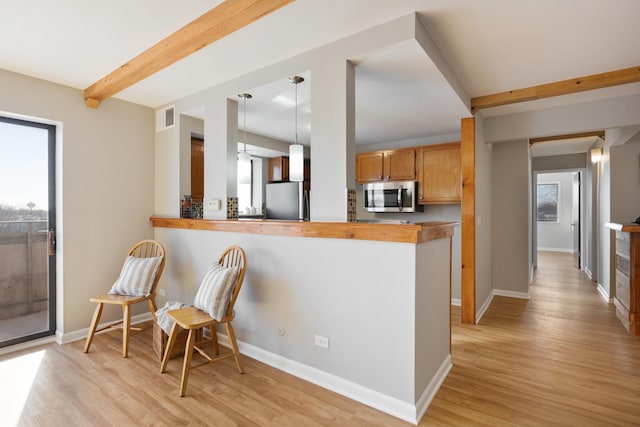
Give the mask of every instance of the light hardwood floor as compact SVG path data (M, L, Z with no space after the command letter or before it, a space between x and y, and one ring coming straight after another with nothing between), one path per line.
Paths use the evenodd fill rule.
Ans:
M640 426L640 339L629 336L616 319L614 308L599 295L594 284L572 267L569 255L541 253L530 301L496 297L478 326L463 325L453 320L453 368L419 425L489 426ZM132 338L129 360L120 357L121 335L113 332L96 337L89 355L82 352L83 340L63 346L53 344L0 357L0 367L25 356L42 358L18 422L19 426L157 425L268 426L405 426L409 424L274 369L244 356L245 375L239 375L232 360L204 367L190 378L186 398L177 397L181 359L172 359L167 374L159 375L159 363L151 347L151 334L149 330ZM1 387L19 390L18 386L3 378ZM453 319L459 318L459 310L454 307Z

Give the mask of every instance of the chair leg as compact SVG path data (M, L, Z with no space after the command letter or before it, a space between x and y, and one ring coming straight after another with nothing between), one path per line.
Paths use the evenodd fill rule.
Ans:
M196 330L190 328L187 341L185 348L184 360L182 376L180 390L180 396L182 397L185 395L191 363L194 346L195 342L195 338Z
M209 326L212 342L214 352L215 356L220 354L219 348L219 344L217 338L217 330L216 323L214 323Z
M169 338L165 350L162 361L161 368L161 373L166 372L167 364L168 364L169 356L170 355L176 340L178 333L179 325L175 322L169 335Z
M234 330L230 322L226 322L225 324L227 332L227 335L232 346L234 356L238 369L240 373L244 373L241 363L240 359L240 355L238 347Z
M149 299L148 302L149 308L154 322L157 322L156 312L157 310L157 306L154 300L155 299Z
M129 304L124 304L123 307L123 347L122 352L123 358L127 358L128 354L129 340L131 319L130 306Z
M103 308L103 303L98 303L97 307L96 307L85 343L84 351L86 354L89 350L99 322Z

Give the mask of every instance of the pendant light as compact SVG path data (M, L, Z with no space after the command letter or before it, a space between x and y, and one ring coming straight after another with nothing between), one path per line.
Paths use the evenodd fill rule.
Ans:
M247 93L242 93L237 95L243 100L243 124L244 134L243 143L244 141L243 151L238 153L238 163L237 167L238 179L238 184L251 184L251 158L250 154L246 152L246 135L247 131L246 124L246 100L252 98L252 95Z
M304 78L297 76L292 76L288 78L290 82L295 85L295 143L289 146L289 177L290 181L304 181L304 165L303 146L298 143L298 84L304 81Z

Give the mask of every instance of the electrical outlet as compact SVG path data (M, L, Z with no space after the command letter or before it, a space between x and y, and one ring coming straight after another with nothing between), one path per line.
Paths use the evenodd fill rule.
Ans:
M285 335L285 331L284 327L279 327L278 330L278 334L279 336L283 336Z
M317 335L315 335L315 340L314 342L316 346L327 349L329 348L329 338Z
M163 289L159 289L158 291L158 295L164 297L166 294L165 290Z

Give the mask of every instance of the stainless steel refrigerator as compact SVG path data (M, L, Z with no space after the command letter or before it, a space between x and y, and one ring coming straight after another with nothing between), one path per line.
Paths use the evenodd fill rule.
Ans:
M266 219L295 220L309 220L309 193L304 188L302 182L283 182L281 183L275 183L267 184L265 193L266 215Z

